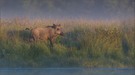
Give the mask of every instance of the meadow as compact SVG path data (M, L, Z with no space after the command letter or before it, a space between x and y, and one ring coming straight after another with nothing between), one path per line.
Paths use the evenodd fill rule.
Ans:
M36 19L32 20L28 19L21 19L18 18L14 19L1 19L0 24L0 68L40 68L61 67L104 67L119 68L134 67L135 65L135 26L135 20L127 20L123 21L119 20L104 21L100 20L86 20L82 19L76 20L66 20L44 19ZM54 23L63 25L64 37L61 37L61 36L57 38L56 43L52 49L50 49L49 44L42 41L34 42L29 42L28 39L30 32L29 30L25 30L25 28L29 28L31 29L35 27L44 27L50 25Z

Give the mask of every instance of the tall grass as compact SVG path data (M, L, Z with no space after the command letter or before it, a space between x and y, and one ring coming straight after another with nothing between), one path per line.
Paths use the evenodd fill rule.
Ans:
M134 67L135 61L135 48L134 44L135 40L135 30L134 26L135 24L134 20L124 21L99 21L79 20L34 20L22 19L4 20L2 19L0 23L0 67L16 67L14 68L23 67L33 67L37 68L46 67ZM65 36L63 37L58 37L54 46L51 50L49 44L42 41L36 42L28 42L28 37L30 33L31 32L24 29L26 28L43 27L48 25L52 25L52 23L59 23L63 25L63 31L65 32Z

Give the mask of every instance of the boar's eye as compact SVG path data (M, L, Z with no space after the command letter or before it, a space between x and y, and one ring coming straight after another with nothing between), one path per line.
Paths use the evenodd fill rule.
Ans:
M57 30L60 30L58 27Z

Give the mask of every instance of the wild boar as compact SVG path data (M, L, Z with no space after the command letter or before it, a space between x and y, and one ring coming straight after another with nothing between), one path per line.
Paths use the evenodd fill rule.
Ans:
M44 27L37 27L31 30L31 35L34 41L43 40L45 41L48 40L50 41L51 46L53 46L53 42L54 43L56 38L60 35L63 36L63 33L62 28L60 24L58 25L54 24L51 26L47 26L43 28Z

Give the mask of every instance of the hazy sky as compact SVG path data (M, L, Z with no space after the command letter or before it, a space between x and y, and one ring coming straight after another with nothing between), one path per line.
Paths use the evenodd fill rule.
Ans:
M96 19L103 19L120 18L131 18L135 17L134 13L135 11L135 0L0 0L0 8L1 18L10 18L21 17L38 18L79 18Z

